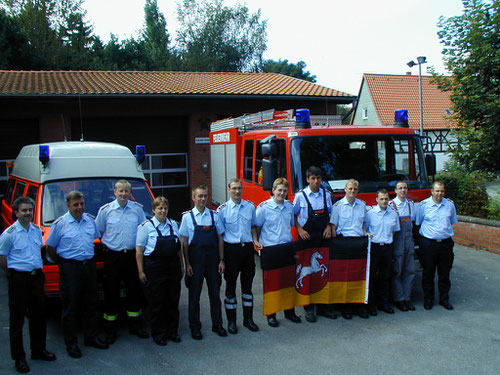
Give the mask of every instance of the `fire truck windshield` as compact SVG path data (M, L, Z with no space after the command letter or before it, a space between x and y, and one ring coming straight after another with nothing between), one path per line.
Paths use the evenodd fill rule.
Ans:
M360 181L360 193L375 192L382 187L393 190L397 181L402 180L407 181L410 190L428 188L424 159L421 143L419 137L400 135L353 135L339 136L330 135L326 136L317 136L297 137L291 141L292 174L294 190L297 191L307 186L305 173L309 166L315 166L321 168L323 172L323 179L326 188L331 188L333 193L343 193L346 180L353 178Z
M48 183L44 187L42 203L42 225L47 226L68 211L65 199L66 194L73 190L79 190L84 194L85 211L91 215L96 216L101 206L114 200L114 184L117 179L106 178L104 179L88 179L66 180ZM144 182L140 180L128 179L132 186L132 194L130 199L138 202L142 204L146 217L152 217L152 198Z

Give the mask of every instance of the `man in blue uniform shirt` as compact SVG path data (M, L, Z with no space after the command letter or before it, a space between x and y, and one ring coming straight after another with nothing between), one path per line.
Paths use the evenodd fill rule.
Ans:
M413 223L415 220L415 211L414 202L407 198L408 189L408 185L406 181L397 181L395 191L397 195L394 199L389 202L389 205L398 213L400 226L400 231L396 232L394 236L393 267L393 276L392 280L393 290L393 297L395 306L401 311L415 310L414 306L411 302L411 296L415 274L414 244L413 237Z
M420 241L419 254L419 258L423 268L422 283L424 295L424 308L428 310L432 309L434 301L434 277L437 268L438 278L439 304L445 308L452 311L453 307L449 301L449 292L451 284L450 279L450 272L452 267L454 256L453 249L454 243L452 239L454 233L452 225L458 222L454 203L450 200L444 198L445 192L445 187L442 182L436 181L432 184L431 191L431 196L423 201L417 211L416 224L421 226L419 232L422 237Z
M131 184L125 180L118 180L115 185L114 194L116 199L100 208L96 220L96 225L102 236L102 241L107 249L104 255L104 312L103 316L106 323L107 339L108 344L114 343L117 337L117 322L120 305L120 297L121 281L123 280L127 297L126 301L127 315L129 323L129 332L141 338L148 338L149 334L143 328L141 304L143 299L138 274L135 251L137 228L146 218L141 204L130 200L131 192Z
M193 339L202 340L200 313L200 297L204 279L206 279L209 294L212 325L212 331L222 337L227 336L227 332L222 325L222 316L220 296L221 276L225 269L224 248L222 236L224 228L217 214L206 206L208 199L208 187L201 185L192 190L192 197L195 207L183 215L179 232L182 237L182 246L185 260L189 291L189 322Z
M368 234L371 238L369 294L368 303L368 312L372 315L376 315L377 304L379 309L389 314L393 314L394 310L389 306L390 288L391 265L393 250L393 233L400 230L399 218L396 212L392 208L388 208L389 195L387 190L382 189L377 191L377 205L366 213L365 218L365 223Z
M46 323L44 297L44 287L45 277L42 269L43 265L40 252L42 244L42 234L40 229L32 223L35 203L30 197L19 197L14 202L12 206L13 211L18 220L5 230L0 237L0 268L4 269L7 273L9 297L10 324L9 331L11 356L15 363L16 371L25 373L30 371L25 355L22 332L25 315L29 317L29 328L31 352L31 358L52 361L56 359L55 354L46 351Z
M255 208L252 202L241 199L243 189L240 179L232 179L227 186L231 198L225 203L218 207L217 211L225 229L223 234L224 244L225 268L224 277L226 282L225 301L226 314L228 322L228 331L232 334L237 334L236 315L237 304L236 295L236 285L239 274L241 284L243 312L243 325L251 331L259 331L258 327L253 320L253 300L252 285L255 274L255 266L253 240L258 240L255 227L256 221Z
M359 191L359 182L354 179L350 179L346 182L345 189L345 196L333 205L330 218L330 222L332 225L332 237L338 236L349 237L360 237L365 236L364 227L364 220L366 212L366 203L356 198ZM369 317L364 305L359 306L355 304L346 304L341 307L341 312L344 319L352 319L353 315L353 305L355 306L358 316L365 319Z
M310 166L306 171L306 181L309 185L300 192L296 194L293 204L294 208L294 214L297 215L295 221L295 225L298 231L300 240L307 241L312 240L331 239L331 227L329 223L329 219L332 205L331 198L331 194L321 187L322 177L322 170L314 166ZM316 322L315 304L304 306L306 322ZM317 305L318 315L322 315L332 319L336 319L336 315L327 305Z
M278 178L274 181L272 190L273 196L269 199L260 203L256 211L256 222L259 232L259 240L255 245L260 249L267 246L277 245L289 242L292 242L291 226L295 223L292 203L286 199L288 191L289 185L288 181L284 178ZM295 313L295 308L284 310L285 318L295 323L300 323L301 319ZM272 327L278 327L279 323L275 313L267 316L268 325Z
M92 217L84 212L85 206L83 194L78 191L70 191L66 197L68 212L59 218L52 224L50 234L46 242L50 257L58 263L60 275L60 285L62 305L62 322L64 339L68 354L73 358L80 358L82 354L77 344L77 318L79 314L78 307L83 307L84 333L84 345L106 350L109 346L98 338L98 312L97 289L96 266L94 258L94 239L101 237Z

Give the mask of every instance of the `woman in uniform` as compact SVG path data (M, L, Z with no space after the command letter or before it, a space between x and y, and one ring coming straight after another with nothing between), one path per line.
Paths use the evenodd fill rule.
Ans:
M151 327L151 334L155 343L162 346L166 345L168 340L178 343L181 339L178 333L179 317L179 311L178 306L180 297L181 281L184 270L177 223L167 218L169 203L165 197L159 196L153 202L153 218L145 221L138 228L136 244L136 257L140 281L144 284L147 298L150 307Z

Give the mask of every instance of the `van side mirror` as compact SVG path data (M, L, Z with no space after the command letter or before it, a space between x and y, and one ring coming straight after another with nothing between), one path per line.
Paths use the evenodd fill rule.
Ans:
M436 155L432 153L433 154L426 154L425 157L425 163L428 175L430 176L434 176L436 173Z

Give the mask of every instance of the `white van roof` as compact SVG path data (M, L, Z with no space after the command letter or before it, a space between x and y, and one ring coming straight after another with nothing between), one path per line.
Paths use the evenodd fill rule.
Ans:
M126 146L110 143L81 141L83 142L63 142L41 143L49 146L50 159L45 168L39 160L39 144L28 145L23 147L15 161L11 175L41 183L49 181L67 179L105 177L145 179L141 167L130 150Z

